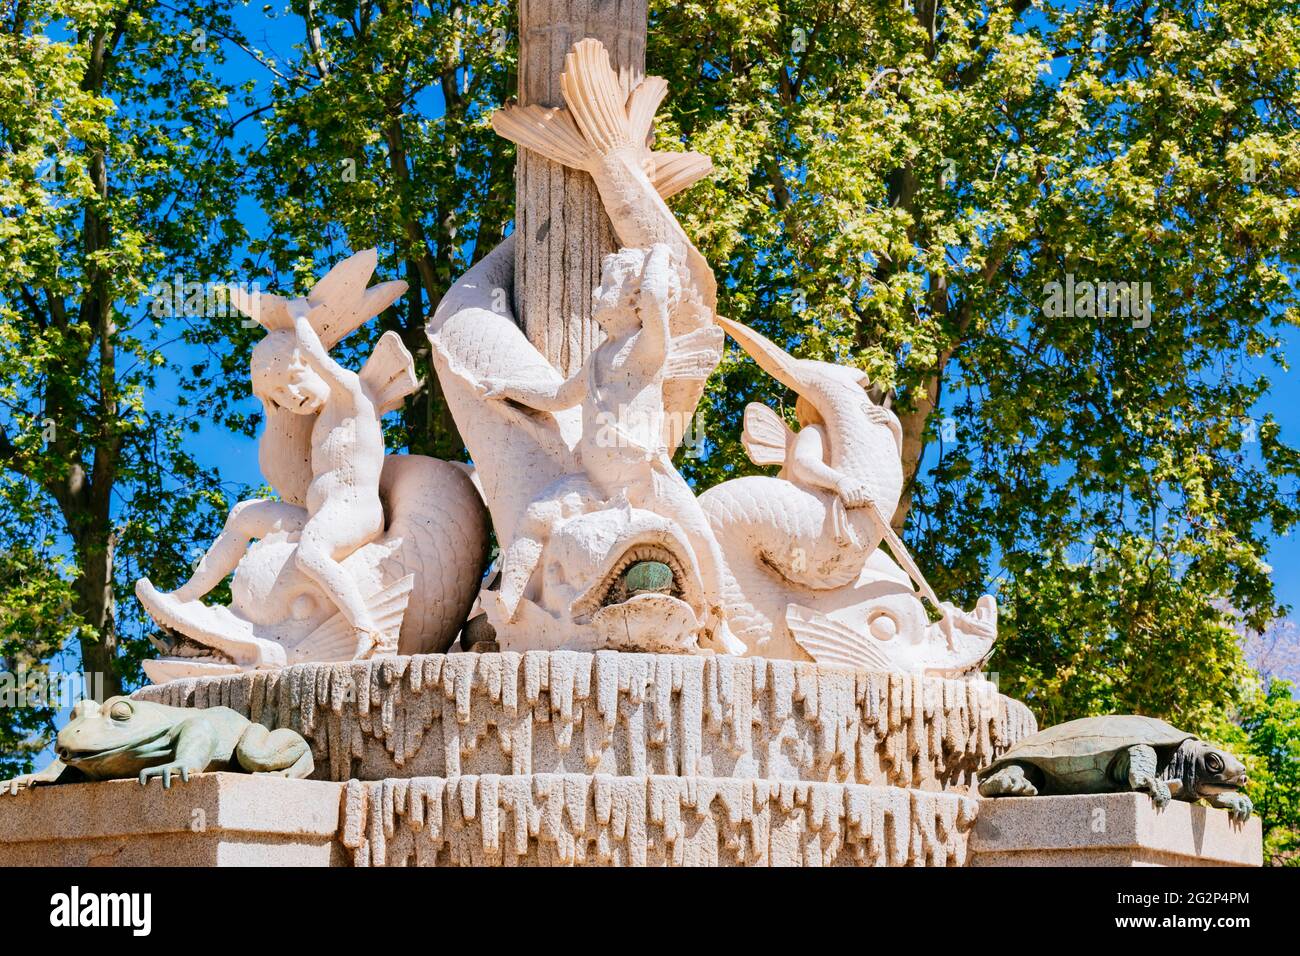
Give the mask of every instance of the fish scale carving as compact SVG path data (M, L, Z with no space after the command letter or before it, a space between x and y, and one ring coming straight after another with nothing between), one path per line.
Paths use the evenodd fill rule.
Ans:
M786 780L967 791L976 769L1037 728L1025 705L997 694L991 683L850 670L811 663L728 657L531 651L523 653L429 655L344 663L295 665L282 670L179 680L138 690L136 697L179 706L226 706L270 727L291 727L311 742L320 777L341 781L431 776L561 774Z

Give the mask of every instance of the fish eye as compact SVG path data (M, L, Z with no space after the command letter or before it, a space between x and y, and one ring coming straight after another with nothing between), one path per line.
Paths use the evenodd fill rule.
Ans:
M122 721L129 720L133 715L133 709L130 703L124 700L121 700L114 703L110 710L110 715L113 720Z
M1212 752L1207 754L1205 762L1208 770L1213 773L1218 773L1223 771L1224 767L1224 762L1222 758L1218 753Z

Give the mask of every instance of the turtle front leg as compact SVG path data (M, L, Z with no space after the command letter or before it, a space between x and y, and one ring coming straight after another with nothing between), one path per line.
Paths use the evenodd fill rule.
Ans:
M1023 766L1013 762L1001 768L980 783L979 788L980 795L986 797L1013 796L1035 796L1039 791L1028 777Z
M1228 810L1233 820L1239 822L1243 822L1249 818L1253 810L1253 802L1244 794L1236 792L1226 792L1213 795L1206 801L1213 807Z
M1127 780L1130 791L1148 791L1157 808L1162 809L1171 801L1171 791L1167 784L1157 776L1157 755L1154 749L1147 745L1141 744L1128 747L1128 769Z

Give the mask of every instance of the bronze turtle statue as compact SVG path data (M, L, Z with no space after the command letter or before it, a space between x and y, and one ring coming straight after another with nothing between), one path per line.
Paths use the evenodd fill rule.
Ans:
M1247 782L1246 768L1236 757L1158 719L1133 715L1115 715L1077 719L1058 725L1016 742L1007 752L977 774L982 797L1082 794L1128 791L1148 791L1157 807L1164 807L1172 799L1194 802L1203 798L1212 806L1228 810L1236 820L1246 820L1254 809L1251 800L1239 791Z

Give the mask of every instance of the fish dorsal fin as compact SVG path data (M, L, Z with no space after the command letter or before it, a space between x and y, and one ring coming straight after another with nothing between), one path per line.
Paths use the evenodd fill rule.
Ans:
M665 366L665 378L701 380L709 378L721 358L724 344L724 335L721 329L713 324L672 338Z
M759 403L749 403L745 408L742 444L752 462L758 466L785 465L788 442L793 433L777 413L768 407Z
M792 603L786 609L786 624L794 640L816 663L846 666L859 669L892 671L896 669L883 652L873 645L871 636L860 634L844 625L808 608Z
M498 135L562 165L577 169L585 169L596 155L584 140L569 111L562 108L547 108L536 105L524 106L512 105L498 110L492 115L491 124Z
M644 147L646 131L641 131L639 136L632 130L627 109L627 98L620 86L619 79L611 65L608 52L600 41L589 38L577 43L566 57L564 70L561 76L561 88L566 103L578 128L591 147L604 154L626 147ZM648 99L654 92L652 87L644 98Z
M400 407L405 397L418 389L419 382L415 372L413 359L396 332L388 331L382 336L360 372L359 377L363 386L376 404L377 414L381 415Z
M654 162L653 181L656 191L666 200L688 188L696 182L710 175L713 170L713 163L709 157L697 152L678 152L656 151L651 154Z
M287 654L291 662L313 661L322 662L348 660L352 658L357 642L354 630L341 613L336 612L314 630ZM415 574L409 574L371 596L365 601L376 626L384 636L386 644L397 647L401 627L414 585Z

